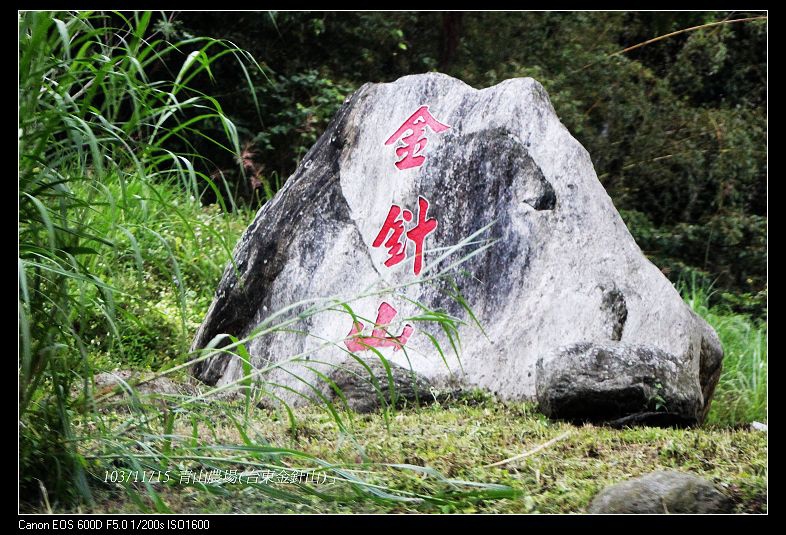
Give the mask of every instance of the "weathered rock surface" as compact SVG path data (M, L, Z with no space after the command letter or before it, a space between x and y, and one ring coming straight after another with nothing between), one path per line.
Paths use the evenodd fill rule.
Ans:
M174 381L167 377L159 377L152 373L142 373L129 370L119 370L112 372L97 373L93 378L96 394L111 392L120 386L124 395L126 391L123 383L127 384L140 394L183 395L193 395L197 389L192 385Z
M541 411L548 416L577 421L597 421L624 424L646 423L651 424L693 424L699 419L702 408L702 394L698 383L687 368L691 363L656 348L645 346L631 346L612 341L595 343L583 342L552 352L548 357L537 359L537 396ZM637 412L630 412L635 407L639 408Z
M370 412L384 405L393 405L399 408L405 404L416 404L427 403L434 400L429 381L407 369L395 364L390 364L390 375L380 361L371 361L367 363L368 368L353 360L336 369L330 374L330 378L341 392L350 409L360 413ZM331 393L332 402L339 403L340 397L335 390Z
M110 372L96 373L93 377L93 382L91 391L92 399L109 400L111 403L100 403L96 406L102 411L116 411L125 412L131 410L131 406L140 401L145 404L152 403L163 407L181 398L199 394L198 382L190 378L187 383L149 372L142 372L130 370L117 370ZM85 403L84 386L81 382L71 386L70 395L80 403Z
M666 278L642 254L596 176L589 155L559 121L542 86L532 79L513 79L480 91L448 76L434 73L405 77L393 83L365 85L346 101L333 121L274 199L262 207L238 244L193 346L202 349L221 333L253 338L246 345L256 367L268 367L263 376L286 402L298 403L314 395L309 383L329 394L324 377L348 358L349 347L369 362L378 362L378 354L438 386L449 380L488 389L504 399L535 399L539 357L545 374L555 379L586 368L588 375L600 370L588 361L592 348L617 343L621 349L603 353L628 357L615 363L614 374L636 375L619 383L642 394L615 398L612 418L650 412L648 391L657 380L668 395L666 407L687 422L704 418L720 369L722 350L713 329L691 312ZM412 212L406 231L417 225L421 197L429 202L428 217L439 223L424 239L423 272L415 276L415 242L407 241L404 261L391 266L388 245L374 246L393 204ZM438 123L424 130L427 140L420 166L398 169L408 156L402 142L392 143L400 126L424 105ZM386 328L387 344L364 352L343 343L358 318L369 334L382 301L398 312ZM218 354L194 367L196 377L210 384L227 384L241 377L242 363L232 355ZM468 321L460 329L460 363L444 330L426 317L421 305ZM556 380L567 400L549 392L543 399L554 417L576 401L568 386ZM432 275L450 272L457 287L483 327L485 335L468 318L464 307L451 296L452 282ZM596 400L610 394L599 381L590 377L584 383L586 395ZM455 268L450 266L484 244L481 239L496 241ZM571 346L588 348L582 352L558 352ZM406 341L402 350L392 337L401 334ZM444 258L447 248L463 246ZM357 319L339 303L347 302Z
M593 500L588 508L589 513L629 514L694 514L731 513L733 506L731 500L722 493L710 482L696 475L672 471L658 471L623 482L604 489Z

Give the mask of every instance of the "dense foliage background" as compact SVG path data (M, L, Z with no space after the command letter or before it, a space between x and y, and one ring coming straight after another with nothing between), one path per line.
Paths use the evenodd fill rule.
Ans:
M767 418L766 235L766 21L761 13L341 13L199 12L165 13L23 12L19 14L19 340L20 488L22 501L38 510L92 501L97 491L110 503L117 499L116 487L102 480L107 469L183 470L196 458L206 467L275 466L288 456L323 467L325 462L291 449L280 450L251 433L251 377L234 386L245 395L243 410L214 405L206 395L142 396L136 376L120 389L107 388L96 376L117 369L145 372L144 381L186 377L188 366L201 357L188 349L237 240L259 206L275 194L347 96L365 82L390 81L407 74L439 70L482 88L515 76L533 76L545 86L561 119L591 153L598 175L642 248L674 283L688 303L716 329L727 353L708 424L729 427ZM336 469L346 494L329 499L352 506L371 497L379 504L401 504L397 489L371 485ZM476 486L470 499L451 485L432 505L460 510L472 499L512 496L510 488ZM138 510L169 510L158 492L179 489L125 482L126 496ZM213 430L216 410L236 427L236 443L225 443ZM252 491L287 503L319 493L286 495L266 484ZM343 416L331 404L328 411L343 434L350 430ZM766 478L758 468L751 488L760 496ZM627 48L673 32L717 22L631 49ZM424 491L428 495L443 493L444 478ZM236 340L228 348L243 358L245 342ZM387 426L393 405L381 411ZM595 490L594 483L581 492L582 500ZM292 436L299 436L292 412Z

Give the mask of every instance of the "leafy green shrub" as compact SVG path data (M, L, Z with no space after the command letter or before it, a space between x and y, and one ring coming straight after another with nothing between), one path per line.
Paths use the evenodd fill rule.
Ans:
M261 158L272 166L271 170L280 173L285 173L294 167L317 140L344 100L354 90L351 86L333 81L320 74L317 70L312 69L289 76L277 75L271 78L271 83L266 83L256 88L261 104L261 113L268 128L256 133L251 139L252 145L262 151Z

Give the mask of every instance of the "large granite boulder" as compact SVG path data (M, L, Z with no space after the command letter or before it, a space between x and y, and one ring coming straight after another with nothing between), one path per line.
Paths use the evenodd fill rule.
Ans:
M196 349L229 343L222 333L246 339L245 346L260 377L280 399L293 403L331 393L330 374L349 362L385 360L422 377L437 388L446 383L485 388L504 399L540 399L554 417L601 420L659 411L651 402L666 392L665 408L686 422L700 421L706 412L721 367L722 351L714 331L687 307L668 280L643 256L595 174L589 154L561 124L542 86L533 79L513 79L480 91L448 76L431 73L404 77L392 83L366 84L347 99L325 132L273 200L262 207L242 237L193 344ZM238 356L221 351L194 366L195 376L210 384L225 385L241 378L243 366ZM591 359L600 354L614 357L613 374L632 377L617 384L589 378L581 391L588 403L578 405L563 376L598 373ZM627 395L625 388L652 383L655 395ZM441 324L425 310L443 311ZM615 397L614 411L607 411L608 397ZM464 307L470 307L482 331ZM570 399L561 403L559 391Z

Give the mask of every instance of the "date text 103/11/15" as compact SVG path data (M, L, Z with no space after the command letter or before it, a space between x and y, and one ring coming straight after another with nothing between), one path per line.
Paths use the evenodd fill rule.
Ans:
M151 470L147 471L129 470L113 470L105 472L105 482L120 483L132 482L153 483L168 483L172 478L170 471L159 471Z

